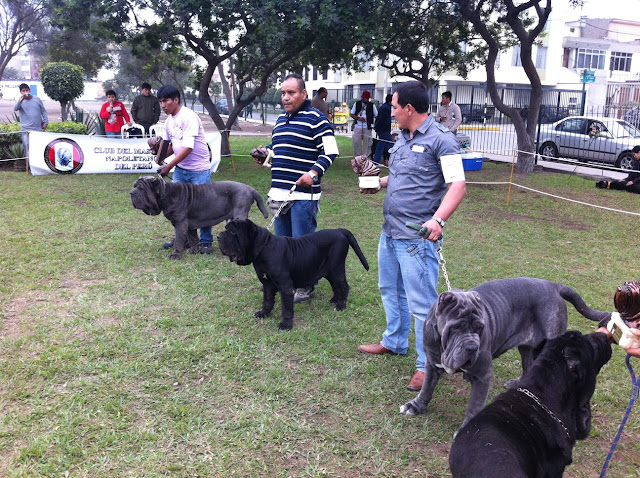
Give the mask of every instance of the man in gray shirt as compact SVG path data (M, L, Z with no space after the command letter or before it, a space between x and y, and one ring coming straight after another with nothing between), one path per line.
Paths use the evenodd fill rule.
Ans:
M390 151L389 176L380 179L380 187L375 189L362 189L362 193L376 193L380 188L387 188L383 208L384 221L378 249L380 291L386 315L386 329L379 344L358 346L361 352L369 354L406 354L409 346L408 339L413 315L415 324L416 370L407 388L414 391L420 390L424 379L426 360L423 342L424 325L430 306L439 298L436 290L439 274L437 249L441 245L443 228L464 197L466 188L459 144L451 132L429 115L429 97L425 86L417 80L400 84L393 94L391 115L396 118L401 132ZM427 232L424 238L405 226L407 221L420 224Z
M27 148L26 135L26 131L43 131L48 125L48 116L42 101L37 97L31 95L30 87L24 83L19 86L21 96L14 106L14 111L19 113L23 146L26 154Z

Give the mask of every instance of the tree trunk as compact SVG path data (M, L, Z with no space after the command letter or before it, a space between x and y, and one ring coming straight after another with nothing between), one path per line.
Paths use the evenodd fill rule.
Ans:
M61 117L62 121L66 121L67 119L67 107L68 103L65 101L60 101L61 109Z
M209 91L209 86L216 67L209 64L204 73L203 78L200 84L199 98L204 107L222 136L221 149L222 156L230 154L230 148L228 136L225 125L210 96Z

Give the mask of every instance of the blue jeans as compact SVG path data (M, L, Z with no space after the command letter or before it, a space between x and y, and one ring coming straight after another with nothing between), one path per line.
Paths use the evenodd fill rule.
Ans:
M205 184L211 182L211 174L210 169L199 171L192 171L180 168L181 167L176 166L173 175L173 183L192 184ZM213 242L212 227L208 226L200 229L200 242L203 244L210 244Z
M391 133L383 132L378 133L378 137L376 149L374 157L374 162L379 163L381 162L383 151L386 150L388 151L394 144L393 139Z
M317 226L318 201L304 200L298 200L293 202L292 206L286 214L281 214L275 219L274 226L275 235L279 236L298 237L315 231Z
M105 132L107 138L116 138L121 139L122 137L121 133L113 132Z
M406 354L408 350L408 338L411 326L411 316L413 315L415 323L415 344L418 357L416 361L416 370L425 371L426 359L423 343L424 323L431 305L437 300L438 294L436 289L439 275L439 267L436 251L441 244L441 239L435 243L422 239L393 239L382 233L378 249L379 271L379 285L387 323L381 344L386 348L398 354Z

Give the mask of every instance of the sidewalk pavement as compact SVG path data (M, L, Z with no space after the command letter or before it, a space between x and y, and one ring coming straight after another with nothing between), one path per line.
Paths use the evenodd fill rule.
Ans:
M568 162L550 161L539 160L536 166L545 169L556 172L563 172L571 174L577 174L588 179L592 179L596 181L601 180L620 180L626 178L628 174L624 172L613 171L596 167L585 166L581 163L572 164ZM512 163L513 157L488 153L483 153L484 161L489 161L499 163Z

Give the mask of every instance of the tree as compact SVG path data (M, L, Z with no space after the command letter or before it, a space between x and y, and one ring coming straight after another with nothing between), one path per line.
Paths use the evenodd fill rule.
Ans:
M516 168L517 173L532 173L535 162L535 133L542 97L542 84L532 56L534 44L542 32L552 10L552 0L530 0L516 3L512 0L450 0L456 5L458 14L473 25L474 29L486 43L488 52L486 62L487 88L495 107L512 120L516 133L518 153ZM520 46L520 57L523 68L531 84L529 107L526 122L520 115L517 109L506 105L498 93L495 75L495 66L498 53L513 42L514 38ZM579 5L584 3L580 0L571 0L572 5Z
M89 30L75 30L67 28L59 29L55 28L50 30L49 37L45 45L37 50L40 54L40 59L43 64L65 61L80 66L88 78L94 78L102 67L107 66L113 66L111 59L110 52L105 43L91 34Z
M321 66L348 61L357 38L353 33L354 27L362 24L368 18L360 14L373 8L374 0L355 0L348 2L336 2L332 0L229 0L214 2L207 0L155 0L154 9L158 19L154 24L134 18L137 24L121 31L123 35L164 32L167 37L179 35L184 39L189 49L204 59L206 66L200 85L199 98L220 131L229 130L245 106L264 93L272 84L274 72L297 69L309 63ZM226 123L222 120L209 93L212 78L219 65L233 62L234 100ZM116 0L117 5L109 3L111 9L123 9L132 4L136 8L144 7L144 0L135 0L131 3ZM245 89L250 85L253 90L245 96ZM224 137L223 151L229 149Z
M46 65L40 69L40 74L43 87L46 94L51 98L60 102L62 120L66 122L68 110L68 105L81 95L84 89L83 72L82 67L65 62L55 62Z
M39 42L41 35L45 28L45 23L49 10L43 1L37 0L0 0L0 81L9 62L9 61L21 51Z
M384 67L390 70L391 76L404 75L419 81L429 87L446 71L454 71L463 78L478 65L485 51L482 47L471 42L473 35L469 22L453 14L453 6L441 0L383 0L378 6L376 27L362 45L362 52L365 58L378 57ZM470 50L464 51L465 45Z

